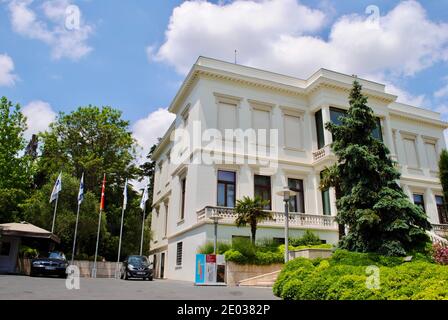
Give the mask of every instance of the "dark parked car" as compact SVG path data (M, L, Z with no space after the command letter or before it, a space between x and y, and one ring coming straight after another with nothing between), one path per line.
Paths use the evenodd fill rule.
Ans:
M121 274L121 278L127 280L131 278L138 278L151 281L153 280L153 269L145 256L138 256L134 255L132 256L128 256L123 263Z
M65 255L61 252L50 252L48 257L42 258L36 258L31 261L31 267L30 276L45 275L56 275L62 278L67 278L66 269L68 265Z

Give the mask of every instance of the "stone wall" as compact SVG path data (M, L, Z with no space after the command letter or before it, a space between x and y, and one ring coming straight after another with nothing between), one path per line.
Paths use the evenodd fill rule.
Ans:
M115 278L115 272L117 264L116 262L97 262L97 278ZM90 277L93 266L93 261L76 261L75 259L74 263L80 270L80 277ZM19 259L17 266L17 272L21 274L28 275L30 274L31 263L31 259ZM121 269L121 262L118 267Z
M311 249L306 249L295 251L291 251L289 252L290 256L290 260L301 257L304 258L310 259L323 258L325 259L331 257L332 253L332 249L317 249L309 248Z
M227 262L227 286L235 286L242 280L277 271L282 270L283 264L259 265L240 265L233 262Z

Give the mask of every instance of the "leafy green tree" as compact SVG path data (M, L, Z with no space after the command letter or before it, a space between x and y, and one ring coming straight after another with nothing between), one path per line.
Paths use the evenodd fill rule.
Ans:
M40 169L46 183L48 176L63 169L76 177L85 174L85 188L93 191L97 194L100 192L98 188L103 178L103 173L107 174L109 190L123 186L125 178L131 179L136 178L140 171L134 164L135 152L135 142L129 129L129 122L122 119L122 112L110 107L99 108L91 105L85 107L81 107L69 114L60 113L56 121L50 125L49 131L40 135L43 143Z
M444 198L448 200L448 152L445 148L441 153L439 161L439 177L442 185L444 196Z
M411 202L396 182L400 179L400 173L394 168L394 163L389 156L389 151L382 141L374 138L372 133L376 126L376 120L372 110L367 104L367 98L362 93L362 86L355 80L350 95L350 107L346 116L341 118L342 125L327 123L326 128L333 134L334 140L332 148L338 159L338 163L326 171L325 179L330 185L339 189L340 195L337 201L338 214L337 218L338 222L347 226L349 230L347 235L340 241L340 247L348 250L362 252L376 252L387 255L404 255L413 250L422 250L429 239L425 232L431 227L423 210Z
M150 181L148 188L149 197L148 202L149 206L152 206L153 198L154 177L155 171L156 161L152 160L152 156L154 152L158 145L159 144L154 144L151 148L147 156L147 162L146 162L142 165L140 167L142 171L142 176L144 177L148 177Z
M26 123L26 119L22 113L20 105L18 104L14 106L5 96L0 99L0 189L7 189L12 188L24 190L28 188L30 183L30 174L28 166L28 162L25 156L18 155L25 147L24 131L27 129Z
M271 218L272 214L264 209L269 204L269 200L264 200L258 196L253 199L249 197L245 197L241 200L237 200L235 211L238 215L238 216L235 222L238 227L243 227L249 224L251 232L251 238L252 244L256 245L255 244L257 227L259 222Z

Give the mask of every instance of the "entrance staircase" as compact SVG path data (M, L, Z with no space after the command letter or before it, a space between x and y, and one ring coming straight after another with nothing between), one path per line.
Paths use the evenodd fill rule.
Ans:
M440 236L433 232L428 231L427 233L431 240L434 244L438 244L444 247L448 247L448 240L445 238Z
M239 281L238 286L242 286L261 287L273 287L274 284L281 270L279 270L273 272L257 276Z

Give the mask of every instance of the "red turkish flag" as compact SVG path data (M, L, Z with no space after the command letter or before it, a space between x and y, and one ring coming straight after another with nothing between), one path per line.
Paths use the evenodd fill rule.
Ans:
M106 179L106 174L104 174L104 177L102 185L101 199L100 206L100 210L104 210L105 193Z

